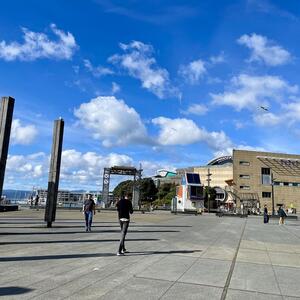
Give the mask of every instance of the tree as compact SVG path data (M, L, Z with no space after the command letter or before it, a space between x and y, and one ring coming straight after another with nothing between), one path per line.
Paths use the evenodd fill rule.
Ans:
M140 184L140 200L143 201L153 201L156 199L158 190L157 189L152 179L150 178L142 178ZM127 180L118 184L115 188L113 192L114 197L119 197L123 194L132 194L133 188L133 180Z
M140 183L140 197L141 201L146 202L151 202L155 200L156 199L158 190L157 189L152 178L143 178Z
M208 187L207 185L204 189L205 198L205 202L204 204L207 209L208 207L208 198L210 201L210 209L212 208L216 208L214 204L216 203L215 198L216 200L216 192L214 188L212 187Z
M166 205L170 205L171 204L171 200L176 196L176 185L173 183L164 183L159 187L158 194L158 200L155 201L155 205L156 204L160 206L166 204Z
M133 181L131 180L125 180L127 181L120 182L115 188L113 192L114 197L121 197L121 195L126 194L132 194L133 186Z

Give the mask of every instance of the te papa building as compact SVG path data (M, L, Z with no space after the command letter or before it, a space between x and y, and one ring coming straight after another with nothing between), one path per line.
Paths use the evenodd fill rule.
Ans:
M199 197L190 197L187 176L187 174L199 174L199 178L200 186L207 186L209 178L210 186L216 189L216 199L218 204L233 208L233 207L247 209L253 209L262 208L266 203L269 211L276 210L278 205L284 204L286 208L294 209L300 209L300 155L287 154L241 150L233 150L232 156L225 156L214 159L205 166L191 167L177 170L177 180L180 178L185 178L185 183L178 182L182 188L179 188L177 198L180 210L191 209L197 209L203 205L203 198ZM184 197L188 200L185 201L186 205L182 205L182 192L187 191Z

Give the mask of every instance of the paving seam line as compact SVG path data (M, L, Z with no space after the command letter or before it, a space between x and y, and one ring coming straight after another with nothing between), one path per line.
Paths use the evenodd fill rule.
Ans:
M205 252L204 250L203 254L200 257L196 258L194 262L191 265L178 279L172 282L174 283L170 285L166 290L158 299L158 300L162 299L162 298L176 283L191 269L195 263L201 259L202 259L202 256ZM221 232L217 237L217 238L212 241L208 246L206 249L206 250L214 244L215 244L218 239L222 236L224 232ZM224 231L226 232L229 230L227 229ZM229 225L230 227L230 224Z
M247 222L247 218L244 223L243 229L241 234L237 248L235 252L235 254L231 264L229 272L227 276L227 277L220 300L225 300L227 295L228 290L232 276L233 272L236 262L238 253L240 248L241 242L242 241L246 226Z
M159 299L174 285L177 281L173 282L174 281L169 281L174 283L170 285L170 286L163 294ZM209 247L215 243L218 239L221 235L222 237L223 232L208 246ZM129 279L123 282L116 286L117 287L124 284L125 283L131 280L133 278L129 278ZM157 262L158 262L164 258L168 256L168 254L165 255L156 261ZM192 264L190 268L188 268L184 274L177 279L178 280L194 265ZM101 297L105 296L106 294L110 292L110 290L103 295ZM139 278L143 278L141 277L140 277L133 275L133 277ZM201 258L199 257L200 258L196 258L194 263L199 259ZM110 276L110 275L106 277L98 281L105 279ZM165 246L160 249L162 249L166 248L166 246ZM68 298L67 296L66 298L62 298L64 299ZM79 292L80 290L76 292L76 293ZM112 273L111 275L113 275ZM71 295L74 295L75 293L74 294Z
M99 258L100 257L93 257L93 261L92 261L86 265L81 265L83 266L76 267L68 271L68 272L72 271L76 269L86 268L88 266L95 264L95 260ZM91 271L89 270L86 274L82 274L79 276L69 281L64 283L62 286L71 282L72 281L77 279L88 274ZM115 263L117 262L115 261L113 261L107 264L108 265L104 265L101 267L106 267ZM43 294L56 288L58 287L55 287L55 288L48 290L43 293L41 294ZM92 246L88 248L90 249L93 248L97 248L97 246ZM66 272L62 272L58 275L65 273ZM37 297L38 296L34 296L33 298ZM42 281L46 279L41 280ZM72 263L71 261L70 263Z
M87 265L78 266L73 268L67 271L70 272L71 272L75 270L75 269L79 269L88 267L91 265L95 264L95 262L94 260L98 259L100 257L92 257L93 261L89 262ZM72 281L77 279L90 273L90 269L87 273L84 273L79 276L76 277L71 280L70 280L66 282L62 285L61 286L65 285L71 282ZM32 298L29 299L33 299L48 292L53 290L57 288L57 286L54 288L50 288L52 289L42 292L42 293L32 297ZM104 265L101 267L106 267L115 263L115 261L113 261L107 264L108 265ZM47 279L48 278L45 278L41 280L33 283L32 285L28 285L31 286L34 284L39 283ZM61 272L59 273L54 275L54 276L59 275L66 273L67 272ZM95 248L95 246L92 246L88 248ZM71 260L70 263L66 263L69 264L73 263L72 262ZM51 278L51 276L48 277ZM57 266L53 267L54 268Z
M270 260L271 266L275 279L278 289L282 298L283 299L284 299L281 288L280 287L279 282L277 278L277 277L272 261L270 256L269 251L270 250L266 249L269 260Z
M89 269L88 272L84 274L82 274L73 279L66 282L60 286L56 286L55 288L52 288L39 294L32 297L29 299L33 299L41 296L58 288L58 287L62 287L68 284L74 280L75 280L83 276L85 276L91 273L91 272ZM130 263L126 264L124 268L118 270L110 274L103 278L104 280L107 277L111 276L111 275L116 273L125 268L129 265L129 264ZM77 291L72 294L67 296L68 297L61 298L64 299L68 298L72 295L77 293L79 291ZM102 267L106 267L114 263L111 263ZM93 284L95 283L92 283L92 284L85 286L85 288Z
M25 274L24 276L18 277L3 283L1 284L7 284L23 278L27 277ZM44 272L52 271L50 270L54 269L62 263L60 262L55 265L48 268L47 268ZM69 270L68 272L72 271L78 268L78 269L87 266L85 265L79 266L81 265L79 265ZM70 258L69 261L65 263L65 265L69 265L73 263ZM92 249L96 247L95 246L91 246L87 249L94 250ZM48 279L46 278L43 279L34 283L38 283L46 279ZM60 275L64 273L66 273L62 271L62 272L54 275ZM93 257L93 259L98 259L98 257ZM95 262L93 262L88 263L91 264ZM48 278L52 278L51 277L51 274L50 276Z
M81 289L66 297L65 297L61 299L66 299L70 297L71 296L76 294L84 289L85 289L94 284L97 282L104 280L109 277L113 275L118 272L123 271L129 264L123 268L119 269L119 270L112 273L108 275L103 278L100 279L95 282L91 283L93 284L88 285ZM116 286L117 287L124 284L125 283L131 280L133 276L134 278L135 276L134 274L132 277L128 279ZM165 255L159 259L158 258L156 262L157 262L161 260L168 255ZM142 257L136 261L134 262L137 263L144 258ZM106 294L110 292L111 291L107 291L106 293L101 296L102 297L106 295ZM163 246L162 250L164 248Z

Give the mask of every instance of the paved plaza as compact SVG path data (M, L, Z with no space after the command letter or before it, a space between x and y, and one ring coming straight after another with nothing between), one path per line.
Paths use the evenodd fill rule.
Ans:
M126 248L131 252L122 257L116 256L119 237L119 228L115 212L100 212L95 216L93 231L89 233L84 232L82 214L77 211L57 211L57 220L52 228L46 228L43 219L43 211L24 210L16 212L0 213L0 295L2 299L137 299L247 299L300 299L300 221L290 220L286 225L279 226L275 220L266 225L262 223L262 217L239 218L235 217L217 217L213 215L194 216L190 215L173 215L169 212L135 213L128 232Z

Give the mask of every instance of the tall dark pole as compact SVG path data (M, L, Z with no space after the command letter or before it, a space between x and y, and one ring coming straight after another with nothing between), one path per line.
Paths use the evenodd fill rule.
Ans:
M9 144L11 129L13 115L14 105L15 99L11 97L2 97L0 115L0 202L1 200L2 192L3 188L4 178L6 166Z
M55 221L56 209L59 180L61 161L62 145L63 141L64 123L63 119L59 119L54 121L53 137L53 141L51 155L49 175L48 186L47 199L45 213L45 217L44 219L47 223L47 227L52 227L52 222Z
M275 213L275 209L274 198L274 183L273 172L271 172L271 180L272 196L272 214L274 217Z
M208 189L208 213L210 213L210 183L211 179L210 178L212 174L210 172L210 168L208 168L207 180L208 184L207 183Z

